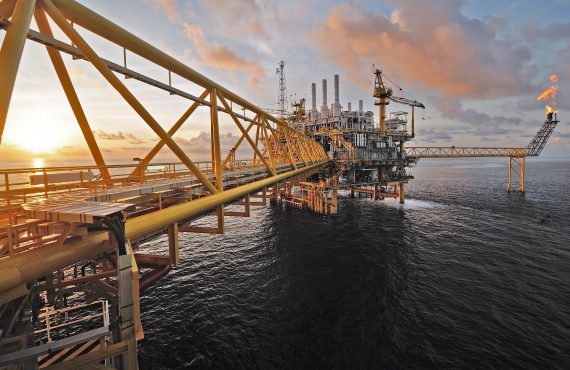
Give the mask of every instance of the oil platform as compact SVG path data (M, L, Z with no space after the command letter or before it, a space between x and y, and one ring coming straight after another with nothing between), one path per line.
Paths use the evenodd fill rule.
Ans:
M357 109L352 111L352 104L349 102L345 111L340 103L340 75L334 75L334 101L329 108L327 104L327 79L322 80L322 106L317 111L316 84L311 85L311 109L307 112L304 100L292 104L294 111L289 117L292 126L315 140L322 145L332 162L331 173L324 175L331 189L349 188L352 195L359 193L370 195L375 199L388 196L398 197L404 203L404 186L412 177L406 172L406 168L415 163L416 159L407 155L404 144L415 136L415 108L426 108L423 104L415 100L394 96L391 88L385 86L380 69L374 71L375 79L373 94L375 105L379 106L379 122L375 122L373 111L364 111L364 100L359 100ZM411 106L411 127L408 129L408 111L395 111L387 118L386 107L391 101Z
M539 155L558 122L556 112L551 109L543 126L527 148L439 147L405 147L415 135L414 108L424 108L420 102L394 96L392 90L384 84L380 70L375 70L374 102L379 108L379 121L375 124L373 112L364 112L362 100L357 110L343 109L339 100L339 77L335 76L335 101L329 108L325 81L323 81L323 105L317 110L315 84L312 90L312 108L307 112L302 100L291 116L277 117L215 82L74 0L0 0L0 28L5 34L0 50L0 144L5 126L13 124L8 113L26 41L44 45L67 101L92 157L93 165L0 169L0 369L137 369L137 342L145 338L141 320L140 295L180 263L179 233L231 233L224 223L227 217L249 217L253 208L279 202L325 214L337 213L337 189L344 188L376 198L392 196L404 201L404 185L412 178L405 170L419 158L434 157L439 158L501 156L509 158L509 190L519 179L518 190L524 192L524 157ZM156 136L156 144L146 155L126 164L108 164L92 131L89 114L83 108L63 56L71 56L67 63L89 63L132 109L141 125L150 128ZM188 102L186 111L166 130L118 75ZM172 138L197 110L205 110L209 116L210 161L197 161ZM82 35L85 31L123 51L123 61L105 60ZM162 81L128 67L127 55L142 57L169 78ZM219 122L222 116L241 134L229 151L221 152ZM391 102L411 106L411 122L405 111L396 111L387 116L386 107ZM161 251L145 249L146 241L166 234ZM159 162L154 159L163 147L176 157L175 161ZM186 82L185 88L174 86L171 74ZM211 221L208 227L194 223L199 218ZM238 150L246 148L249 154L237 157ZM202 93L193 94L186 85L191 85ZM33 18L38 30L29 28Z

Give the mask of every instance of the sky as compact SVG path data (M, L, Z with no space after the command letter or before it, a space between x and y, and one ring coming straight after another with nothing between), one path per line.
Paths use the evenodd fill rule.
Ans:
M345 110L349 100L355 108L359 99L363 99L365 108L378 114L371 95L374 81L372 65L382 69L397 95L419 100L427 106L417 114L416 137L408 146L525 146L544 122L546 102L558 110L561 122L542 155L551 157L570 156L570 130L564 118L570 107L570 0L535 1L443 0L424 2L409 0L356 1L200 0L142 0L106 1L82 0L83 4L255 104L270 109L277 109L278 78L275 72L280 59L286 61L287 92L290 101L306 98L310 105L310 84L318 83L317 106L321 105L320 80L329 79L328 102L332 102L332 81L334 73L340 75L340 101ZM89 159L89 153L43 46L29 41L25 47L0 151L0 162L35 157L51 160ZM89 63L63 56L104 157L109 161L130 161L133 157L144 156L157 141L156 136ZM122 80L167 131L192 102L131 80ZM175 140L195 159L209 159L209 110L202 106L175 135ZM77 27L101 57L123 64L123 50ZM127 52L127 67L167 83L169 72ZM238 129L225 117L221 124L223 149L229 149L238 138ZM203 92L201 88L173 74L173 86L197 95ZM556 100L537 101L536 97L554 83L548 77L558 75ZM67 42L66 38L52 22L56 37ZM406 106L391 104L389 110L407 110ZM173 157L166 150L158 156L164 159Z

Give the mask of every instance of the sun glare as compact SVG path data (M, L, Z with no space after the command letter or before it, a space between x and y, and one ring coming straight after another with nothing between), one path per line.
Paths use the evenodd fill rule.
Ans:
M33 167L36 168L44 168L45 166L44 159L42 158L33 158Z
M29 122L22 122L16 127L11 127L12 129L6 133L6 140L16 145L22 149L35 154L47 154L52 153L63 146L66 145L68 137L67 133L63 130L55 125L50 124L44 121L33 122L27 121Z

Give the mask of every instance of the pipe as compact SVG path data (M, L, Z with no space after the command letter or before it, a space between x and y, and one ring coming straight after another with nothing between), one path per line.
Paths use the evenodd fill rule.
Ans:
M16 287L21 284L28 283L41 278L65 266L68 266L81 261L95 257L97 255L115 248L117 246L108 242L110 237L108 231L100 231L89 234L86 239L71 243L66 243L59 245L50 245L20 253L0 259L0 294Z
M136 240L151 232L165 228L173 224L216 208L222 204L227 203L243 197L255 191L306 171L317 167L328 162L327 160L322 162L274 176L235 188L226 190L222 192L182 204L173 206L168 208L132 219L127 220L126 225L126 236L131 240Z
M145 290L153 285L159 280L170 272L171 268L170 263L165 265L161 265L154 268L150 272L146 273L140 278L139 285L139 292L141 293L145 291Z
M12 15L11 21L11 25L6 32L0 51L0 128L0 144L1 142L13 91L21 58L35 5L35 0L18 1Z

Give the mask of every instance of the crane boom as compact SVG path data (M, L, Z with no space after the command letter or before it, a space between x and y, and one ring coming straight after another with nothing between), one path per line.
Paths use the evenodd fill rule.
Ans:
M382 71L379 69L375 69L374 73L376 77L375 82L373 95L376 99L374 104L379 106L380 120L379 128L382 133L386 131L385 125L386 119L386 106L391 101L398 103L407 105L412 107L412 137L415 137L414 126L414 108L417 107L425 109L424 104L416 100L409 99L393 95L393 89L385 85L382 76Z
M414 107L425 109L425 108L424 104L416 100L409 99L401 97L395 96L389 96L388 99L397 103L403 104Z

